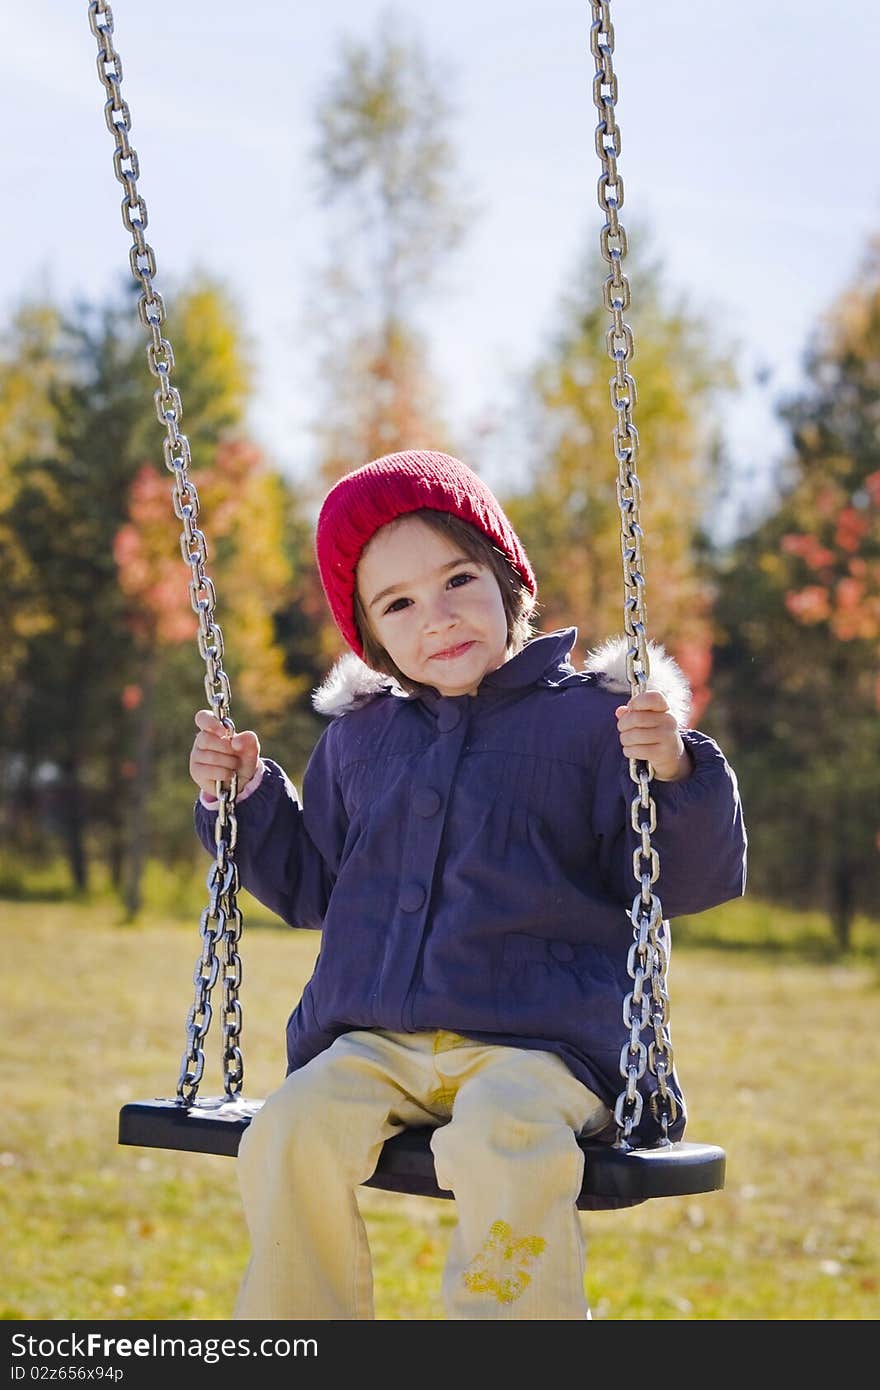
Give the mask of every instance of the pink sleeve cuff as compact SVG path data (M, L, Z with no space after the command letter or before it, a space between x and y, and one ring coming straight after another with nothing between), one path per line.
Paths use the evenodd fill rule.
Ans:
M252 794L260 784L265 771L265 763L259 757L256 769L252 777L242 790L237 793L236 804L242 801ZM206 809L213 810L218 806L219 802L217 797L202 790L198 800Z

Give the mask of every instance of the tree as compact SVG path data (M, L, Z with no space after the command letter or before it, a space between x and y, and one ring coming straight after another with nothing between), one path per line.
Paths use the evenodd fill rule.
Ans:
M448 132L451 110L443 82L435 73L419 41L404 35L397 20L387 13L380 20L375 42L344 40L337 67L318 104L315 153L319 198L336 215L328 237L332 253L321 282L321 297L315 317L315 336L320 345L321 408L316 423L322 484L329 485L345 471L383 453L410 447L435 447L446 437L431 376L426 341L416 322L444 260L463 235L465 203L456 186L454 158Z
M285 496L281 478L266 467L258 450L241 437L226 436L217 444L212 465L190 475L199 497L200 515L195 524L209 527L205 570L217 596L212 621L224 637L221 663L231 683L230 715L256 722L263 732L283 724L290 706L306 691L308 677L289 670L274 618L288 598L291 573L284 542ZM168 481L151 464L143 464L130 489L129 518L117 533L113 544L120 585L126 601L125 619L138 654L140 676L122 692L123 705L136 721L134 758L124 761L122 771L131 775L125 906L131 919L141 904L141 879L148 846L158 846L168 854L167 827L180 821L181 810L172 811L164 797L152 797L163 746L177 747L167 730L160 739L156 716L157 690L164 677L167 686L180 678L174 650L186 644L192 668L184 689L188 687L198 665L204 680L205 670L197 647L198 623L187 591L191 578L173 541ZM180 725L192 739L191 719ZM185 761L182 749L178 764L182 777ZM180 778L168 778L176 793ZM166 705L172 704L171 691L166 690Z
M37 783L42 774L52 774L55 818L76 887L85 888L88 875L86 829L93 807L93 778L99 749L105 750L116 723L106 702L110 672L119 668L119 611L111 549L114 518L123 504L128 477L126 442L138 410L131 371L131 343L118 332L119 309L99 311L80 304L69 317L50 304L26 307L18 319L55 325L39 357L42 367L21 399L15 454L8 485L4 530L19 557L7 602L14 622L26 635L15 666L15 693L4 728L4 750L19 814L18 833L25 833ZM29 370L33 339L19 334L6 365L7 380Z
M128 521L129 489L136 478L136 508L146 507L144 463L161 452L161 431L153 407L151 382L131 294L129 301L101 308L80 304L67 314L50 305L30 307L19 316L2 369L5 383L17 384L16 392L4 392L3 438L12 441L4 468L4 505L0 542L4 571L12 576L6 605L15 634L15 698L7 704L2 744L6 765L15 769L14 792L25 803L43 774L54 776L52 803L76 887L85 889L88 879L88 832L100 825L117 880L126 851L123 832L131 802L119 767L131 763L132 719L136 690L144 684L144 633L132 635L130 599L119 584L114 546L118 531ZM176 379L183 396L195 467L207 461L210 436L239 420L248 376L241 352L234 352L234 317L219 289L197 279L170 317L170 334L177 350ZM171 511L171 478L163 468L171 553L185 579ZM166 591L161 588L152 612L163 609ZM19 816L16 832L26 834L26 816ZM199 373L191 392L189 372Z
M764 859L755 856L755 880L764 890L802 902L818 901L828 908L839 947L849 946L854 911L876 912L880 839L880 686L876 673L880 632L880 447L876 424L880 410L880 238L870 243L860 273L819 325L805 356L805 386L782 405L781 414L791 429L791 453L774 511L734 548L721 583L720 612L728 639L722 659L731 729L739 749L757 844L765 847ZM750 675L733 699L738 672Z
M0 348L0 491L0 574L4 599L0 612L0 743L7 748L10 743L8 731L16 719L22 692L18 676L26 657L29 640L52 625L52 618L26 540L15 525L15 501L25 470L24 463L51 455L55 441L55 415L51 396L65 373L65 359L60 345L62 328L58 310L48 303L24 304L15 312Z
M562 304L559 326L547 351L532 370L525 396L526 433L532 448L526 485L505 500L508 512L524 540L538 578L544 628L575 622L587 647L622 629L623 577L612 431L616 418L608 393L613 367L605 346L610 319L602 300L602 262L593 250L584 256ZM660 266L631 253L625 268L633 287L633 310L627 317L634 329L635 351L632 368L638 390L633 415L641 441L637 469L643 487L642 518L649 636L663 642L679 660L693 686L695 716L708 704L712 638L712 585L705 561L705 531L718 481L719 439L712 407L716 393L734 384L731 364L711 343L707 324L683 302L669 304Z

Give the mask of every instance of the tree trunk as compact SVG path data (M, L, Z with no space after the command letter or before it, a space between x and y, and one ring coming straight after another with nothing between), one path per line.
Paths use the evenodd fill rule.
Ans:
M125 858L124 849L124 832L118 816L112 821L109 831L107 864L112 888L118 895L122 896Z
M63 843L73 883L78 893L84 893L88 887L88 858L85 841L86 810L80 778L79 756L73 756L62 765L62 778L58 790Z
M847 951L851 944L851 931L855 897L853 879L853 870L845 840L838 838L834 847L834 854L831 870L831 915L835 939L841 951ZM841 826L846 824L839 820Z
M853 883L853 857L850 851L849 830L852 809L847 789L838 782L833 802L835 812L831 859L830 882L831 902L830 913L835 940L841 952L848 950L851 942L851 927L855 897ZM829 747L837 769L846 769L852 752L847 745L847 733L851 717L850 693L856 686L856 678L850 667L851 655L838 643L830 663L832 706L837 714L835 724L834 747Z
M126 924L134 921L142 906L142 877L148 854L148 812L149 792L153 775L154 739L153 713L155 692L155 666L153 649L145 651L141 681L142 698L138 710L136 749L137 774L132 782L128 808L128 850L123 899Z

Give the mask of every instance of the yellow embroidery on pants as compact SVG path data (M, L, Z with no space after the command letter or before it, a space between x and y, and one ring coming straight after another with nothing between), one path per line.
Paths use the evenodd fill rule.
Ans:
M451 1115L457 1092L453 1087L441 1087L436 1089L427 1096L425 1104L428 1109Z
M434 1035L433 1046L433 1053L436 1055L441 1052L464 1046L472 1045L472 1040L457 1033L444 1030L437 1030Z
M538 1236L513 1237L510 1225L500 1219L492 1224L486 1242L463 1274L464 1285L472 1293L493 1293L499 1303L511 1303L523 1293L532 1279L526 1268L546 1249L546 1241Z

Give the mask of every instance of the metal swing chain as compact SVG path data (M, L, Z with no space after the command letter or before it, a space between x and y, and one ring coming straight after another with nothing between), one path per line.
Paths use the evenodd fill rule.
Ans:
M640 486L637 474L638 434L631 414L638 395L628 364L634 354L633 334L623 317L631 302L629 281L621 270L627 251L626 232L617 215L624 200L624 185L616 163L622 145L614 109L619 90L613 67L614 34L608 0L591 0L590 48L596 62L592 96L599 116L594 142L603 169L598 182L598 202L607 219L600 233L600 252L612 271L603 284L603 299L613 321L605 338L608 352L616 372L610 380L611 400L618 419L612 435L618 467L617 495L620 512L624 589L624 627L629 640L626 662L632 697L644 690L650 673L640 517ZM631 803L630 821L640 841L633 854L633 874L640 887L629 912L634 929L626 967L634 986L623 1002L623 1020L630 1034L620 1053L620 1073L626 1083L617 1100L614 1113L619 1132L618 1142L626 1145L642 1118L643 1100L637 1084L650 1070L658 1085L648 1102L666 1143L669 1127L678 1114L678 1104L668 1085L674 1063L669 1035L668 964L668 934L660 900L652 888L660 873L659 854L650 841L656 826L656 807L650 791L653 770L645 760L629 759L629 774L639 791ZM646 1046L641 1034L650 1027L654 1037Z
M152 285L156 270L154 251L143 236L148 222L147 207L137 188L139 165L136 151L129 141L130 111L121 94L122 64L112 42L113 15L105 0L92 0L88 7L90 28L98 43L97 72L108 96L104 108L105 121L116 142L113 158L115 176L127 191L121 206L124 224L134 237L129 259L133 275L141 287L137 314L151 338L146 350L150 372L160 381L154 395L156 413L168 436L162 441L166 466L174 475L173 510L183 525L180 542L183 559L191 567L190 598L199 623L198 646L206 665L205 687L208 704L230 733L236 732L228 712L231 696L228 678L222 666L223 642L221 630L213 620L216 597L213 583L205 570L207 551L205 535L193 524L199 514L198 493L187 472L192 459L188 439L178 430L183 408L180 395L170 379L175 362L171 345L160 330L166 315L162 298ZM238 778L232 773L229 786L217 783L219 803L215 834L216 858L207 877L210 899L200 918L202 951L194 970L195 998L186 1020L186 1048L181 1064L176 1097L182 1103L193 1104L203 1075L205 1062L203 1043L212 1019L211 993L222 968L217 949L222 943L223 1005L223 1066L225 1094L229 1099L241 1093L244 1065L239 1045L242 1017L238 994L243 970L237 947L243 925L237 899L239 883L234 854L238 828L234 808Z

